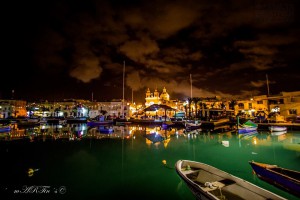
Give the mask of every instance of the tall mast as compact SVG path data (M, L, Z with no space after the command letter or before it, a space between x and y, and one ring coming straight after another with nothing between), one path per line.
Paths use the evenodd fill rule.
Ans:
M270 95L269 88L269 86L268 75L266 74L267 87L267 91L268 97Z
M125 77L125 60L123 63L123 92L122 107L122 113L124 119L124 91Z
M192 98L192 74L190 74L190 79L191 91L191 100Z
M132 105L133 103L133 88L132 90Z

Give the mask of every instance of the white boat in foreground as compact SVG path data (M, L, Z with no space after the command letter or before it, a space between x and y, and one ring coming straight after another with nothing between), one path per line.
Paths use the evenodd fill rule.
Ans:
M223 199L237 200L242 199L247 200L274 199L272 200L282 199L286 199L278 195L253 184L247 181L232 175L228 173L209 165L199 162L187 160L180 160L176 162L175 167L177 173L184 181L191 190L197 199L206 200L225 200Z

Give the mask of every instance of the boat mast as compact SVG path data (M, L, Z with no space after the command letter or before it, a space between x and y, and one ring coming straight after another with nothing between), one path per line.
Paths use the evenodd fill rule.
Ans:
M133 103L133 88L132 90L132 105Z
M122 114L123 118L125 118L124 115L124 90L125 76L125 60L123 63L123 92L122 107Z
M269 97L270 93L269 90L269 86L268 75L266 74L267 87L267 91L269 93L267 93Z
M192 74L190 74L190 78L191 90L191 100L192 98Z

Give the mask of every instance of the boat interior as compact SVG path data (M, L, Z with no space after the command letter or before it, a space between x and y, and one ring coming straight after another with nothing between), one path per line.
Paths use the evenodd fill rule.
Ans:
M224 177L219 176L208 171L201 169L186 174L187 177L201 188L204 192L208 192L221 199L226 199L237 200L244 199L243 197L247 196L250 199L255 199L257 200L262 199L266 199L266 198L246 188L241 186L234 181L235 180L228 179L224 179Z

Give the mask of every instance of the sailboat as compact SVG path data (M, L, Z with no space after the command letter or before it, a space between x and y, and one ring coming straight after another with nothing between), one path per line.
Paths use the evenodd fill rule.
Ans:
M124 111L125 105L124 106L125 101L124 97L125 93L125 88L124 90L125 84L125 60L123 63L123 93L122 104L121 108L122 110L122 114L121 119L116 120L115 124L118 125L125 125L131 123L130 121L129 123L127 119L126 119Z

